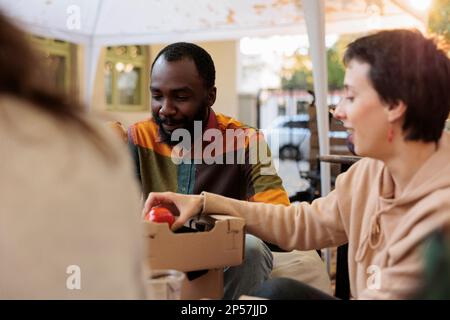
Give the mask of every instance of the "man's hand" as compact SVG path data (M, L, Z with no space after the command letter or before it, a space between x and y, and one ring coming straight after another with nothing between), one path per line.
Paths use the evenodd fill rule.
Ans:
M152 207L160 205L170 208L175 206L179 214L179 215L173 224L171 228L174 231L182 226L191 218L201 213L202 208L203 204L203 196L199 195L188 195L180 194L169 192L153 192L149 194L143 209L142 216L144 216L150 211Z

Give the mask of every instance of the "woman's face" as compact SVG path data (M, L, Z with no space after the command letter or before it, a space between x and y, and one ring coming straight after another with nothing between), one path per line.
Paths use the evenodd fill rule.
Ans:
M369 78L370 64L355 60L351 60L348 64L346 71L344 82L345 94L344 98L338 105L334 113L336 118L342 121L345 127L348 128L351 134L351 140L354 145L356 154L360 156L365 156L383 160L388 151L387 133L389 126L387 114L388 106L380 100L380 97L373 87Z

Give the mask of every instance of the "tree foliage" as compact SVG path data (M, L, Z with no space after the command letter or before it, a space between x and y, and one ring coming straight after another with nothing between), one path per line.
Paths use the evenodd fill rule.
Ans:
M312 66L311 61L308 55L298 52L293 56L287 58L287 66L283 70L281 82L282 89L296 89L313 90L313 83ZM339 40L335 43L333 47L329 48L326 53L328 69L328 87L329 91L342 89L345 71L342 61L343 54L348 43L355 39L356 35L348 35L346 36L341 36Z
M428 26L429 31L433 34L438 37L442 44L450 54L450 0L434 0L431 8L429 13Z

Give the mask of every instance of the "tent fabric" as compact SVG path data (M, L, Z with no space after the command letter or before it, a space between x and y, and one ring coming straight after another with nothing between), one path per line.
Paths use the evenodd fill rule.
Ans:
M165 43L182 40L191 41L199 41L231 39L238 39L245 36L258 36L274 34L297 34L306 33L304 1L298 0L225 0L219 1L201 0L34 0L0 0L0 8L35 34L82 44L90 43L93 39L100 45ZM405 15L405 5L399 6L402 1L374 0L326 0L323 5L329 32L338 33L366 31L380 23L383 27L394 27L404 25L406 17L413 23L421 24L417 15Z
M418 14L405 13L408 7L403 0L234 0L219 1L201 0L32 0L0 0L0 8L31 33L84 45L85 51L86 100L89 106L92 95L99 52L102 46L138 44L167 43L177 41L196 41L238 39L245 36L256 36L282 34L301 34L307 31L310 41L313 66L314 87L316 91L320 155L328 154L329 150L328 134L327 95L327 81L325 53L325 20L328 31L333 33L364 32L377 27L401 27L407 24L420 28L423 22ZM328 164L322 164L321 168L322 194L327 194L330 189L330 173Z

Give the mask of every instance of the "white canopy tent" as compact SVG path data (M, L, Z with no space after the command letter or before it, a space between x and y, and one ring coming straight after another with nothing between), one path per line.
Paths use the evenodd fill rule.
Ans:
M301 34L307 32L309 37L313 67L314 85L316 94L320 155L329 154L327 95L327 72L325 54L325 27L334 33L362 32L378 28L391 28L409 26L423 29L425 18L421 13L413 10L406 0L225 0L219 1L199 0L11 0L0 0L0 8L30 32L37 35L64 40L85 46L86 100L89 104L93 89L100 47L115 45L165 43L180 41L198 41L236 39L246 36L264 36L280 34ZM327 194L330 190L330 175L329 164L322 163L321 168L322 195Z

